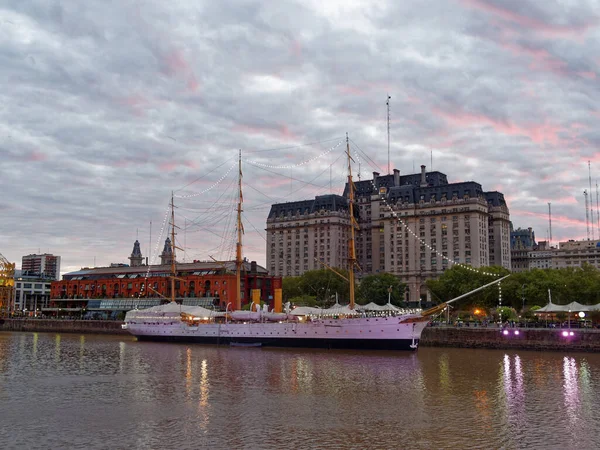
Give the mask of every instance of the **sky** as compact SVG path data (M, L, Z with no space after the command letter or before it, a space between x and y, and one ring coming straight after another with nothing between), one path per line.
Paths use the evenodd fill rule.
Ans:
M0 253L20 267L22 255L46 251L62 257L61 273L128 260L136 238L152 263L164 244L169 201L173 191L181 261L233 258L238 155L242 151L245 256L265 266L265 226L270 204L343 191L345 136L347 132L362 180L396 167L403 174L418 172L421 164L447 174L449 182L476 181L487 191L499 190L506 198L514 227L533 228L538 241L548 239L548 202L552 209L552 243L600 236L596 193L600 172L600 1L440 0L377 1L338 0L266 1L109 1L5 0L0 7ZM586 222L585 189L588 193L590 222ZM388 150L388 95L390 99Z

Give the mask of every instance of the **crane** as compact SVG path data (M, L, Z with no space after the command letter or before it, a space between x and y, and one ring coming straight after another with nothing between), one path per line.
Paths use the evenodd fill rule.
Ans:
M0 315L5 315L9 313L12 302L13 296L14 284L15 264L9 262L0 252Z

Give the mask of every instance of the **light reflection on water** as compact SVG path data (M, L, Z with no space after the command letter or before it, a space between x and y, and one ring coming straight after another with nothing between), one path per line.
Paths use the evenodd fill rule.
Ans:
M239 448L600 448L599 393L600 355L423 348L416 353L286 350L149 343L140 343L129 337L64 335L37 333L0 333L0 441L3 448Z

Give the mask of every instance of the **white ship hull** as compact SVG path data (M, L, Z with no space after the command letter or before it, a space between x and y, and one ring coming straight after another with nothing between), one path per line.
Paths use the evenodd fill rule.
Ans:
M423 330L428 323L428 319L417 315L400 316L336 319L321 319L305 322L283 322L279 323L257 322L202 323L190 325L176 317L162 317L127 320L123 327L140 340L179 342L191 342L211 344L250 344L279 347L373 349L390 350L416 350Z

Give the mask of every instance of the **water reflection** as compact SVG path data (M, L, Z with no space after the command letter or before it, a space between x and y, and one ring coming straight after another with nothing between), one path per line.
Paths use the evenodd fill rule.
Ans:
M0 402L4 427L0 427L0 440L4 448L254 448L275 449L291 447L316 448L523 448L557 447L600 448L600 400L598 393L600 374L600 355L562 355L555 353L504 352L455 349L422 349L416 354L402 354L296 350L276 350L147 343L115 337L17 333L0 335ZM22 428L22 418L26 416L36 426Z
M60 352L61 340L61 336L60 334L56 334L55 337L55 361L56 363L60 362Z
M503 360L503 371L502 382L504 389L504 398L505 412L508 423L513 429L516 434L520 433L524 427L526 419L525 412L525 396L522 365L520 355L512 355L505 354ZM516 437L519 438L518 434Z
M578 373L577 363L573 357L563 357L563 378L564 376L563 386L565 410L567 416L572 426L576 426L579 419L578 414L579 405L580 401L579 396Z

